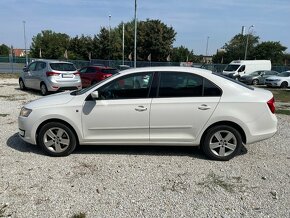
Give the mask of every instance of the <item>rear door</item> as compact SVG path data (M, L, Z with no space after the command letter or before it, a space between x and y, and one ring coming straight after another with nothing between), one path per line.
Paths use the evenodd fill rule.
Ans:
M189 143L195 140L203 127L209 119L214 111L220 99L222 93L220 89L208 80L200 76L189 73L177 72L160 72L160 79L159 88L157 92L157 98L153 98L151 106L150 119L150 142L155 143L172 143L176 142L181 143Z

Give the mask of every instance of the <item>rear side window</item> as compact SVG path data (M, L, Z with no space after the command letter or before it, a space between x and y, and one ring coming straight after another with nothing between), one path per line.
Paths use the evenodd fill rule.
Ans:
M74 65L69 63L50 63L50 67L54 70L61 71L75 71L76 69Z
M197 75L187 73L176 72L172 72L168 73L161 73L158 97L191 97L202 96L203 90L203 78Z
M113 74L111 75L118 73L118 70L116 69L102 69L101 72L107 74Z

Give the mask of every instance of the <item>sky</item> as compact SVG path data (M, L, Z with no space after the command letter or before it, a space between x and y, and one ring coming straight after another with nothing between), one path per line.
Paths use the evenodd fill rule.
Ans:
M211 55L215 54L217 50L230 41L236 34L240 33L244 25L247 33L250 26L255 25L250 30L251 33L260 37L260 42L267 41L278 41L284 46L288 47L286 52L290 54L290 0L179 0L137 0L137 20L155 19L159 19L167 25L173 27L177 33L174 46L178 46L182 45L188 48L198 55L205 55L208 41L208 54ZM83 34L92 36L99 33L100 27L108 27L110 22L112 28L123 22L131 21L134 17L134 0L0 0L0 44L12 45L15 48L24 48L24 29L23 20L25 24L27 43L27 47L31 47L32 37L44 30L51 30L56 32L65 33L72 37ZM109 23L109 14L112 16Z

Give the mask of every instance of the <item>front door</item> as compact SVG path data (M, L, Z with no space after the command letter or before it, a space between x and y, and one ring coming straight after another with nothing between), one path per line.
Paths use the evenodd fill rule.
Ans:
M99 99L95 100L89 98L84 102L82 114L82 122L85 142L111 144L109 143L120 144L134 144L134 142L149 143L149 123L150 107L152 99L148 97L151 82L153 77L153 73L140 73L138 74L132 74L128 76L119 77L112 82L106 84L99 88L98 87Z

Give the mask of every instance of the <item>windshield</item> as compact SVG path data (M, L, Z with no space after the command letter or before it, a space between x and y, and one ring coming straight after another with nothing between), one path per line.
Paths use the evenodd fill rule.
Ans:
M61 71L76 71L76 69L74 65L70 63L50 63L50 67L54 70Z
M109 79L111 79L117 75L119 75L119 73L117 73L112 76L105 79L101 81L100 82L88 87L84 88L83 89L74 91L69 94L73 95L81 95L94 88L98 85L104 82Z
M225 69L224 71L235 71L241 66L239 65L235 65L229 64Z
M111 75L118 73L118 70L116 69L102 69L101 72L108 74L113 74Z
M285 72L280 73L276 76L283 77L289 77L290 76L290 72L285 71Z

